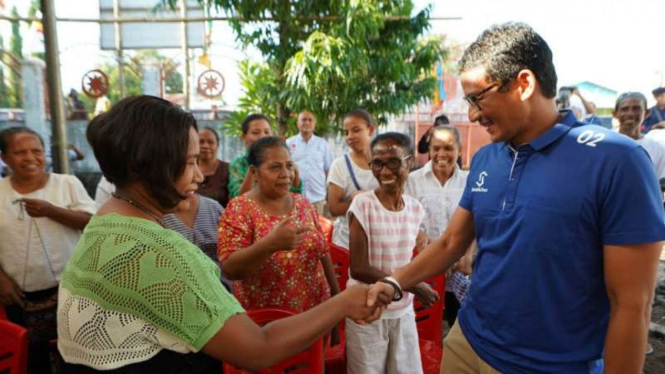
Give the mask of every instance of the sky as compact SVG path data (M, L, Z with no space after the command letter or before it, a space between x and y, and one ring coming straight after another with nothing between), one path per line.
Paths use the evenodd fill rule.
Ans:
M568 85L583 81L590 81L617 91L641 91L654 103L650 90L665 83L665 43L661 26L665 19L665 1L659 0L563 0L553 1L531 0L469 0L447 1L415 0L417 10L431 4L434 17L460 17L460 20L432 21L431 34L445 34L448 38L463 44L469 44L486 28L493 24L511 21L521 21L529 24L547 41L553 52L560 85ZM113 62L113 52L99 50L100 30L96 24L59 22L58 33L63 87L63 91L80 87L82 75L102 62ZM238 61L247 58L260 61L260 55L253 49L243 50L237 46L230 28L222 22L215 22L213 28L213 43L210 52L213 67L224 75L226 83L224 101L231 106L236 104L241 91L236 65ZM99 1L55 0L57 17L99 17ZM27 12L28 0L5 0L6 14L14 4L24 16ZM0 22L0 31L7 47L11 32L9 22ZM182 62L180 50L163 50L161 53ZM193 79L205 69L201 64L192 63ZM39 42L24 40L26 50L39 47Z

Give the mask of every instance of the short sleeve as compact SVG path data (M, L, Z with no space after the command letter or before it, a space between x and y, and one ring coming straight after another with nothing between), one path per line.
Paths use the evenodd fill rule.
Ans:
M370 201L365 196L366 194L374 192L367 192L359 195L354 198L350 206L346 216L350 223L350 219L351 213L356 218L365 231L366 235L369 231L369 223ZM348 242L351 242L350 238Z
M245 199L243 197L232 199L224 211L219 221L218 236L218 249L217 253L219 261L222 262L231 256L235 251L240 250L249 246L253 243L253 238L254 226L248 211L250 208L248 207Z
M623 245L649 243L665 240L665 214L663 208L662 197L653 166L645 150L641 147L635 147L625 152L617 161L614 169L609 171L606 183L602 186L600 208L601 235L605 244L616 245Z
M332 183L338 186L346 191L346 187L348 182L348 170L346 170L346 165L344 162L343 157L339 157L333 161L329 172L328 179L328 184Z
M89 213L90 214L95 214L97 209L96 208L96 203L88 194L80 180L74 176L68 176L67 180L69 187L70 203L67 208L73 211Z

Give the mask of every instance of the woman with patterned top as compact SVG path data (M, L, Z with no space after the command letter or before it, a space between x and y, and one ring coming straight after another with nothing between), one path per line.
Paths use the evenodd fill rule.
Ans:
M268 137L257 140L249 149L248 158L250 165L249 172L256 185L251 191L231 201L220 219L218 253L225 274L234 281L234 293L244 308L251 309L270 307L288 308L297 312L306 311L328 299L331 291L333 295L339 292L325 238L319 225L317 212L304 196L289 191L294 175L294 165L286 144L278 137Z
M219 137L217 133L213 128L205 127L199 131L200 147L199 166L204 176L204 181L200 184L198 192L199 194L212 199L216 201L224 207L227 205L229 198L229 192L228 188L229 178L229 163L222 161L217 158L217 154L219 145Z
M188 207L203 176L198 166L199 142L196 121L192 115L159 98L148 96L139 96L122 100L109 111L94 118L88 126L87 136L105 177L117 187L113 197L101 207L86 228L63 274L59 292L58 315L58 348L67 365L66 373L89 373L103 370L118 373L211 373L221 371L220 360L253 370L269 366L303 350L345 317L371 320L377 318L381 308L371 309L366 306L367 288L350 289L309 312L259 327L245 314L237 301L219 284L220 270L205 254L181 235L164 227L164 215Z
M239 196L252 189L253 185L253 179L249 172L250 165L248 161L247 152L232 161L230 165L230 175L228 187L231 198ZM272 131L267 117L262 114L249 114L243 121L241 125L242 139L244 143L245 149L249 149L254 142L264 137L272 136ZM293 179L291 191L297 193L302 193L302 185L299 179L297 166L294 166L295 177Z

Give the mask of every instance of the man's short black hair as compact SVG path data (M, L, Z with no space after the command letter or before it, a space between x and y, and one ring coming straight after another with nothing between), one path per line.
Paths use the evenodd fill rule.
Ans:
M241 128L242 134L246 135L248 133L249 129L249 125L252 121L259 120L264 120L270 124L270 121L265 115L261 114L254 113L249 115L243 120L241 124Z
M121 100L108 111L95 117L88 126L86 135L102 171L107 180L119 187L135 182L141 183L148 192L165 208L172 208L185 198L176 190L175 183L182 174L186 165L190 129L198 130L195 118L189 113L167 101L157 97L142 95Z
M11 142L13 137L19 134L23 133L32 134L38 138L43 148L45 149L44 141L40 134L33 130L27 127L19 126L14 126L1 131L0 132L0 152L5 154Z
M249 165L252 165L258 168L265 161L265 152L269 149L273 147L282 147L289 151L289 149L284 141L280 137L272 136L263 137L254 142L249 148L247 157Z
M460 62L460 70L464 72L479 67L485 67L488 80L506 83L513 79L520 70L527 69L533 72L540 85L541 93L548 98L556 97L557 77L553 62L552 52L545 40L529 26L523 23L510 22L490 27L483 32L474 43L467 48Z
M378 135L371 141L370 148L374 149L375 145L382 142L392 141L398 145L405 153L407 155L414 156L414 149L413 142L410 137L402 133L396 132L387 132Z

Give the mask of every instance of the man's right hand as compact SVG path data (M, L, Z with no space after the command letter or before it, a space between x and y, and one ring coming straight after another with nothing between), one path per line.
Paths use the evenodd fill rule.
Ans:
M367 294L367 305L371 307L375 305L388 305L391 303L395 293L395 289L391 285L381 282L377 282L371 286L369 291Z
M340 296L345 298L347 302L347 306L346 309L348 318L359 324L366 324L371 323L380 318L382 312L387 304L375 303L370 306L366 301L368 297L370 288L366 285L357 284L349 287L339 294Z
M24 294L20 287L6 274L2 271L0 271L0 302L4 305L12 305L16 304L23 308L24 306L23 300Z

